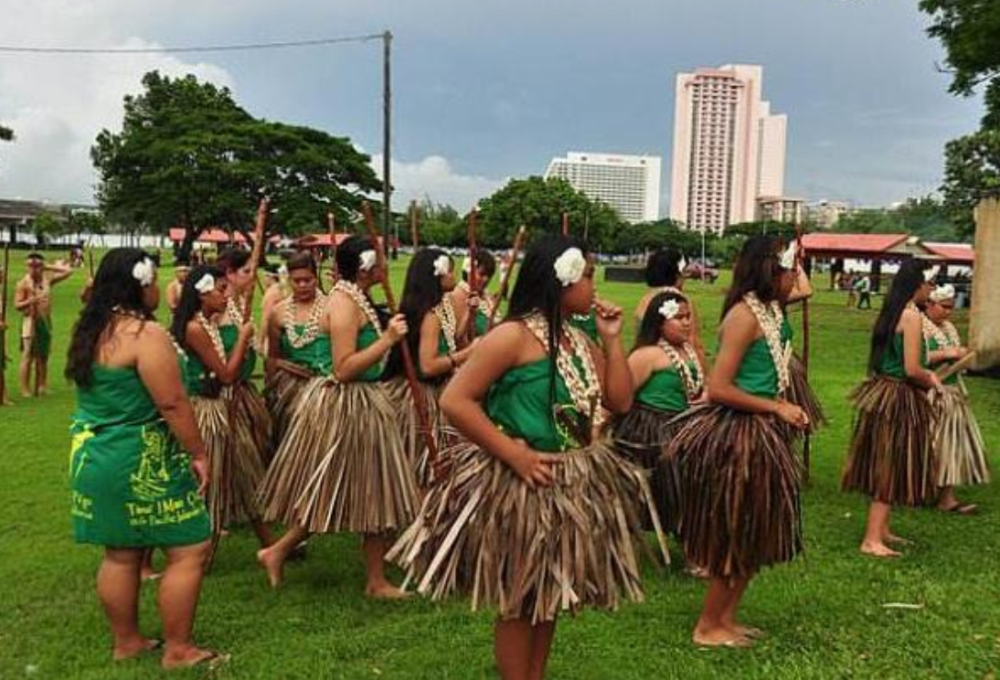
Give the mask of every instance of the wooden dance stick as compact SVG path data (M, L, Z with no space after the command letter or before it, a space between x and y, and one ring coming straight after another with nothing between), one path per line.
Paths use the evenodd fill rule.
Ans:
M437 444L434 437L424 393L421 389L407 339L404 337L400 343L405 376L413 399L418 420L418 427L428 449L428 462L433 470L438 458ZM392 290L384 246L380 240L377 227L369 203L364 201L362 207L371 243L376 253L377 265L382 270L382 288L390 314L394 315L398 312ZM410 332L416 332L420 329L410 329Z
M803 350L802 363L806 381L808 382L809 374L811 349L810 322L810 303L809 298L804 298L802 302ZM809 481L811 469L811 434L807 432L804 438L803 455L803 464L805 481ZM803 236L801 224L795 224L797 251L796 264L803 267L803 272L808 276L804 266L804 259Z
M468 281L470 289L470 295L480 296L477 287L478 283L477 274L477 243L476 238L477 216L477 209L474 205L470 213L467 230L468 250L469 272ZM476 337L475 319L474 313L478 310L473 310L470 305L468 309L468 318L466 331L467 341L470 344Z
M248 292L244 305L243 316L245 321L252 321L252 306L253 296L258 283L258 267L264 245L264 240L266 236L266 228L269 212L269 200L266 196L262 196L259 203L254 232L254 240L251 258L251 279L255 282Z
M488 327L489 330L495 325L500 307L500 303L508 298L509 292L509 282L519 255L523 247L526 234L526 228L522 224L515 236L508 266L502 277L498 299L496 304L491 311Z
M415 253L419 246L419 209L415 201L411 202L410 219L410 229L412 246Z
M7 299L8 290L10 251L10 241L4 247L2 281L0 281L0 407L6 405L7 397L5 373L8 361L6 345Z
M327 213L327 219L328 235L330 243L330 271L332 275L332 282L335 284L339 276L336 257L337 253L336 227L335 216L333 211ZM323 290L322 277L321 276L319 284L321 290Z
M568 212L563 212L561 216L561 232L564 237L569 235L569 217Z
M950 365L944 365L935 372L939 379L943 381L971 367L977 357L976 352L970 352L961 359Z

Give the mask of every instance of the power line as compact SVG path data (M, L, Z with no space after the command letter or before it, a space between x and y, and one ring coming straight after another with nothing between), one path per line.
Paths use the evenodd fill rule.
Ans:
M335 37L304 40L218 45L135 48L97 48L21 46L0 45L0 53L15 53L74 55L93 55L193 53L253 51L322 46L347 43L361 43L384 39L385 33L357 36Z

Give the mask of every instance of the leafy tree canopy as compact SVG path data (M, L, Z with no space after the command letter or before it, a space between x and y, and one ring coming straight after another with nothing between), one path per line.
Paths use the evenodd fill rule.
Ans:
M100 131L90 153L100 177L96 198L110 220L160 234L175 226L189 227L182 260L198 232L212 226L243 232L252 225L260 190L267 191L275 208L270 229L289 235L324 229L326 212L335 211L339 222L346 225L359 206L363 194L380 188L367 156L354 148L350 141L315 129L256 119L237 104L229 90L199 81L192 75L173 79L154 71L144 75L142 94L125 96L122 132Z

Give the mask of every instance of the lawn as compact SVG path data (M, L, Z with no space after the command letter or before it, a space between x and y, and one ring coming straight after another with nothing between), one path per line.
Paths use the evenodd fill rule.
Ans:
M570 679L637 678L993 678L1000 665L1000 501L992 487L964 490L961 498L981 504L976 517L949 516L930 510L898 510L894 530L916 542L898 562L876 561L857 553L866 507L865 498L840 494L837 482L852 423L846 394L864 377L869 331L876 313L846 309L841 294L820 292L812 304L813 382L827 409L831 424L813 440L812 479L804 495L806 554L793 564L765 572L752 584L743 606L746 620L769 631L770 636L750 651L697 650L688 641L705 587L675 568L664 574L647 568L647 601L610 614L591 612L561 621L550 665L550 677ZM318 537L310 541L308 560L288 566L285 586L272 592L254 560L256 543L249 531L236 531L224 542L202 595L196 631L199 642L233 653L232 662L214 675L221 678L493 678L490 614L471 614L465 601L436 604L418 598L402 603L371 602L362 597L363 565L355 536ZM160 678L154 657L114 665L110 660L110 639L92 586L101 551L72 544L66 476L72 391L60 375L84 273L57 287L52 394L44 399L19 399L13 408L0 408L0 678ZM1000 448L1000 387L994 380L967 380L996 467ZM689 287L699 308L710 348L724 288L694 283ZM639 285L600 283L601 293L631 310L642 291ZM155 584L144 586L142 614L146 634L156 635ZM23 273L23 253L14 252L14 275ZM8 334L7 345L17 360L16 332ZM16 393L14 363L6 375ZM401 265L393 274L399 286Z

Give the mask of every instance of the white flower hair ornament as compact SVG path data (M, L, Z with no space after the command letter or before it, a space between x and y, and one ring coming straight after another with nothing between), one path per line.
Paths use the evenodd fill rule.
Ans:
M675 300L671 299L663 302L663 304L659 307L658 312L664 319L669 320L674 319L680 311L680 303Z
M360 264L359 269L365 272L369 271L375 267L377 263L377 257L374 250L369 249L364 251L360 254Z
M139 282L142 287L148 287L153 283L155 276L155 266L153 262L150 258L146 257L134 264L132 271L132 275L135 280Z
M283 264L279 266L277 273L279 277L288 277L289 273L287 265Z
M779 265L782 269L789 270L795 269L798 250L796 242L792 239L789 243L787 248L782 252L779 262Z
M209 273L205 273L194 285L194 289L200 294L207 294L213 291L217 285L214 276Z
M433 272L435 277L441 277L447 275L451 270L451 262L448 256L442 254L435 259L433 263Z
M471 274L471 258L467 256L464 259L462 267L462 272L466 274Z
M939 271L939 267L935 266L927 269L923 271L925 282L929 283L932 282L937 275Z
M953 285L948 284L936 287L934 291L930 294L929 299L934 302L941 302L954 299L956 296L956 291Z
M686 269L688 264L686 258L682 255L678 262L678 272L683 274Z
M575 247L571 247L565 251L558 257L554 263L554 269L556 277L564 288L572 285L580 281L583 277L587 262L581 250Z

